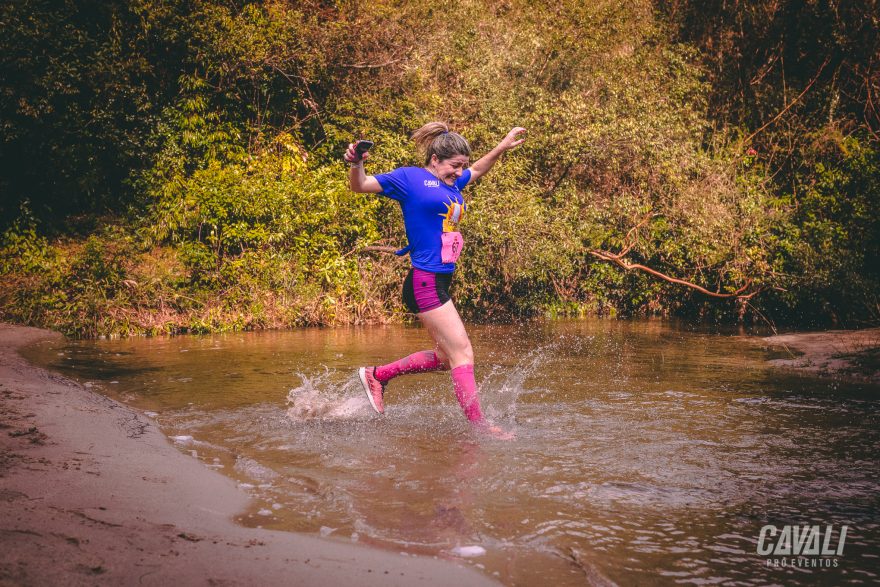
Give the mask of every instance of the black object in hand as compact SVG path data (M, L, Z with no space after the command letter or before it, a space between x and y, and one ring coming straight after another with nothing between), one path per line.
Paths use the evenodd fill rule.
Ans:
M358 161L362 159L363 154L365 153L374 146L374 142L367 140L358 140L355 145L355 152Z

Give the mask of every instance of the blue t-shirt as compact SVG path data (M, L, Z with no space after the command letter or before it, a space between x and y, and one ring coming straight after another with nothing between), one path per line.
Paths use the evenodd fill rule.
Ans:
M382 188L382 194L399 202L402 210L412 263L413 267L435 273L453 273L456 263L442 263L441 256L443 221L451 203L465 204L460 190L467 185L471 177L471 170L465 170L452 187L448 186L424 168L416 167L402 167L385 174L380 174L375 176Z

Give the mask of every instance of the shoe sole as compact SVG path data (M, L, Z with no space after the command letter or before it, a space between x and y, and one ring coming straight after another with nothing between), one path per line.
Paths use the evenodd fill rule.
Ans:
M375 403L371 392L370 387L366 379L366 370L365 366L358 369L358 375L361 382L366 395L372 407L377 413L382 414L383 412L379 410Z

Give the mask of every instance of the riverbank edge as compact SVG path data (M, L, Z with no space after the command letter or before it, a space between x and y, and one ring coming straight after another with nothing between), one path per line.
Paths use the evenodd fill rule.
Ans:
M772 366L791 371L860 382L880 383L880 369L877 364L877 355L880 348L880 327L860 330L833 330L820 332L790 333L761 338L761 342L771 347L783 349L791 356L768 361Z
M105 396L90 391L71 380L29 364L17 351L22 347L61 335L45 330L0 323L0 581L0 585L167 585L284 585L498 585L489 578L452 560L406 556L362 545L287 532L245 528L231 521L251 499L230 479L178 451L147 416Z

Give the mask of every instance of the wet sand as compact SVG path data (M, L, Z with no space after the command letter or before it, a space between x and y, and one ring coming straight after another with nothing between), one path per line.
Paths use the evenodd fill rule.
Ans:
M772 365L782 368L825 376L880 383L880 370L877 369L876 360L877 353L880 348L880 328L859 330L842 330L807 333L793 333L763 338L762 341L773 347L780 347L789 351L790 357L771 361Z
M176 450L148 417L61 376L30 365L15 352L21 346L58 335L47 331L0 324L0 573L0 585L346 585L492 585L497 583L457 562L403 555L350 543L297 534L240 527L231 519L245 509L250 499L232 481Z

